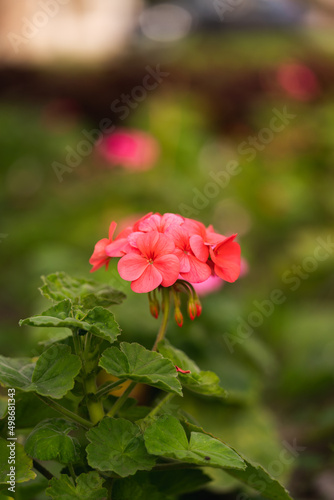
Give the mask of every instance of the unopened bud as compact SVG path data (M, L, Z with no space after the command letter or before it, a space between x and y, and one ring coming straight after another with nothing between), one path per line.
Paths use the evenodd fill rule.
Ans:
M159 305L160 304L151 302L149 306L150 307L150 311L152 316L157 319L159 315Z
M199 317L200 316L202 312L202 308L201 304L198 299L195 302L196 309L197 313L197 317Z
M182 327L183 325L183 316L181 311L180 308L175 308L174 316L175 320L179 327Z
M196 305L192 298L191 298L188 303L188 313L191 320L194 320L197 315L197 310Z

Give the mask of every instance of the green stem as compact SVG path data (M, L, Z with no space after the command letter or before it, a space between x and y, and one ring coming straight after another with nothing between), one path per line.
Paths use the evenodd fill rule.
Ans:
M49 471L47 469L34 459L33 460L33 467L47 479L50 480L54 477L52 473Z
M95 395L96 397L96 398L100 399L102 397L106 394L107 394L115 388L122 384L127 380L125 379L121 379L114 382L112 382L98 390Z
M95 375L88 375L86 369L86 360L85 356L89 348L91 339L91 335L86 334L85 343L85 352L83 352L81 338L78 334L77 329L73 329L73 338L74 346L76 353L80 358L82 362L82 368L83 384L84 390L86 397L87 407L91 422L95 424L102 420L105 415L104 409L101 401L97 401L89 396L89 394L95 394L97 389L96 384Z
M129 395L130 394L137 383L133 381L128 387L122 395L118 399L112 407L110 411L106 414L110 417L114 417L126 401Z
M145 418L147 419L151 418L157 414L163 406L169 402L174 396L176 394L170 393L167 394L167 395L163 397L160 401L151 411Z
M76 476L73 466L73 464L69 463L68 466L69 471L73 481L74 485L75 487L76 485Z
M156 351L157 349L158 344L164 337L166 332L168 321L170 306L170 289L168 288L162 288L162 293L163 313L163 317L158 334L156 340L152 349L152 351Z
M86 394L87 406L91 422L95 424L104 418L105 414L102 403L101 401L95 401L95 395L97 390L96 385L95 375L89 376L84 379L84 386ZM94 399L89 397L90 393L94 395Z
M49 398L37 395L43 402L53 409L64 415L78 424L87 429L94 427L92 423L76 414Z

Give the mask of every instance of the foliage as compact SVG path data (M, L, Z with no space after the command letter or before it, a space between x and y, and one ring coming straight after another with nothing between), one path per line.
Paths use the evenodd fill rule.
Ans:
M60 414L63 418L49 418L39 421L27 434L24 448L16 443L18 481L27 482L34 477L32 465L47 476L50 484L45 493L52 498L81 498L90 500L133 495L137 498L175 499L181 494L208 483L209 477L202 472L194 479L194 468L217 469L229 472L245 483L254 472L263 480L251 484L255 489L265 481L270 485L260 492L270 500L289 500L289 495L265 470L243 459L241 455L219 439L195 426L185 414L171 416L168 404L174 395L182 396L181 385L202 396L215 396L219 401L224 392L213 373L201 371L187 355L162 339L158 346L159 353L147 349L137 343L122 342L117 346L107 347L116 342L120 331L113 314L98 304L99 288L95 299L89 281L91 309L78 300L78 282L81 290L86 288L86 280L75 280L62 273L55 292L53 276L47 277L42 292L57 302L43 314L21 321L21 325L58 327L60 322L72 332L72 343L52 343L35 359L2 357L0 381L4 386L16 391L16 398L22 393L31 398L39 397L47 405ZM162 391L164 396L152 400L151 405L141 418L133 421L127 418L127 407L135 415L133 406L138 403L128 400L130 392L137 382ZM2 482L6 481L9 466L6 439L0 441L2 447L0 471ZM119 380L97 387L96 378L101 367ZM54 477L39 465L39 461L66 465L59 475ZM119 385L128 379L132 384L110 403L108 393L115 385ZM183 374L176 370L176 362L194 373ZM98 348L91 351L93 338L98 340ZM82 468L90 467L93 471L82 474ZM170 308L165 301L165 318ZM117 291L109 290L112 296L117 296ZM168 300L168 293L164 292L164 301ZM14 432L21 432L20 423ZM166 478L173 482L173 487L166 482ZM170 475L175 469L175 480ZM180 468L184 470L178 475Z

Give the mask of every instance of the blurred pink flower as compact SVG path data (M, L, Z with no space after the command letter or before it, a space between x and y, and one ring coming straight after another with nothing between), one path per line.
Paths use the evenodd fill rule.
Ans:
M298 63L287 63L279 66L277 73L277 80L281 87L292 97L299 100L307 101L318 95L319 91L319 83L317 77L313 71L305 65Z
M141 131L135 130L120 129L115 132L105 137L102 142L98 147L100 154L113 166L121 166L130 170L147 170L153 167L157 160L159 155L159 146L156 140L149 134Z
M199 283L193 283L193 287L199 296L204 296L214 292L218 290L224 286L224 282L219 276L211 275L206 281ZM247 261L241 257L240 277L244 276L248 274L249 268Z

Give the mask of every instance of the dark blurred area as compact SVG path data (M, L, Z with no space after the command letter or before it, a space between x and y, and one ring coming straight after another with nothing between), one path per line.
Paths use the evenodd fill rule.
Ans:
M10 356L33 356L35 343L48 339L49 331L17 326L20 319L43 310L46 304L39 294L40 276L59 271L88 278L90 269L88 261L97 240L106 236L110 222L115 219L120 229L149 211L173 212L200 220L225 234L237 232L243 255L243 276L235 283L203 296L203 316L194 322L186 321L182 330L170 323L169 336L172 343L190 354L202 369L215 370L231 396L224 403L187 396L178 403L210 431L262 465L289 488L293 498L304 500L332 500L334 496L334 388L334 277L333 273L334 155L334 4L329 0L308 1L278 0L185 0L166 2L91 0L0 1L0 103L1 199L0 248L2 256L0 353ZM124 305L113 308L125 339L151 346L158 326L148 311L147 297L135 294L117 276L116 265L107 272L99 269L93 278L122 288L129 296ZM263 498L242 492L238 483L219 470L213 470L211 489L182 497L186 499L212 498L223 499ZM25 484L20 485L18 498L27 499ZM38 493L30 500L47 498Z

